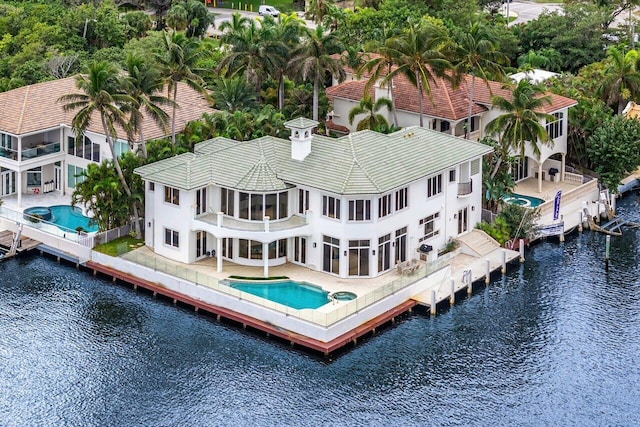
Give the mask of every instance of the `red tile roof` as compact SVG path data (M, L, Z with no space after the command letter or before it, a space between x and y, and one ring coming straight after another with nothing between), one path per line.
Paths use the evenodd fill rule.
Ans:
M22 135L58 127L62 124L70 126L75 113L71 111L66 113L58 99L62 95L81 92L76 88L76 77L67 78L39 83L14 89L0 94L0 132L9 133L15 135ZM176 116L176 130L181 131L188 122L200 118L203 112L213 111L203 96L181 82L178 87L178 92ZM149 139L159 138L169 134L152 120L145 121L144 136ZM87 130L98 133L103 134L102 126L97 113L92 119ZM126 138L124 131L120 130L117 135L122 139ZM165 107L165 111L171 116L171 107Z
M465 119L468 113L469 89L473 78L467 74L455 89L450 82L443 78L436 78L430 81L430 94L423 94L423 115L455 121ZM510 96L510 91L503 88L503 83L476 78L472 110L473 115L487 111L491 104L490 99L492 95L498 95L506 98ZM396 109L415 113L419 113L418 90L406 77L401 75L393 79L395 103ZM339 98L357 101L363 98L365 83L371 73L364 72L361 80L352 80L327 88L327 95L331 101L335 98ZM558 95L549 93L552 103L544 106L544 112L549 113L578 104L575 100ZM351 68L344 67L348 73L356 74ZM374 92L371 88L370 93L375 103Z

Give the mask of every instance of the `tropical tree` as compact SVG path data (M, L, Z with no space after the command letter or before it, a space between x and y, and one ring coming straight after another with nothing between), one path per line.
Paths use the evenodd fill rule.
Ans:
M167 113L163 110L161 106L171 105L174 103L161 94L164 86L164 82L158 69L151 66L139 56L130 53L126 58L125 63L128 74L124 79L126 91L133 101L127 108L129 115L129 124L133 133L137 132L139 137L140 153L143 158L147 158L146 142L143 131L143 120L145 116L152 119L162 128L166 131L169 117ZM134 152L138 151L134 145Z
M615 47L610 47L607 53L607 57L604 61L604 66L602 79L598 90L599 94L606 103L613 108L616 108L618 114L621 114L627 100L635 98L640 95L640 69L638 52L635 50L631 50L625 53Z
M178 2L174 1L171 7L167 13L167 22L172 28L185 31L187 37L202 37L206 32L209 26L214 24L214 15L208 11L203 2L198 0L182 0Z
M171 134L172 143L175 143L175 133L176 110L178 103L177 97L178 91L178 83L183 82L193 89L202 93L206 93L203 79L194 71L200 54L198 40L191 38L187 38L184 34L175 32L170 33L164 32L163 43L163 53L159 55L158 60L162 67L162 74L168 85L168 90L171 95L170 98L173 102L172 107Z
M324 27L320 25L314 30L308 31L303 43L292 52L290 63L293 68L298 71L303 80L310 80L313 84L313 120L318 120L319 102L319 90L320 84L324 82L326 75L331 75L341 81L345 78L345 73L339 59L331 55L343 51L338 39L333 33L326 33Z
M385 107L390 111L393 107L390 99L382 97L378 98L374 103L370 95L366 94L364 98L360 101L359 105L352 108L349 113L349 123L352 124L356 116L362 114L366 114L366 116L359 121L356 128L357 132L365 129L374 130L380 126L384 127L389 125L386 119L379 111Z
M231 112L238 110L249 110L255 107L256 103L256 97L253 88L248 87L246 79L241 76L235 76L230 78L224 78L220 77L215 80L212 90L212 95L215 107L221 110L225 110Z
M330 11L331 6L336 2L333 0L310 0L307 10L306 14L308 19L312 19L315 23L319 24L322 23L324 18Z
M391 71L396 59L395 56L396 52L391 45L393 35L386 38L384 43L380 43L375 41L366 46L376 54L370 56L360 68L358 73L362 73L366 70L370 75L365 86L365 92L368 93L374 85L383 80L392 73ZM394 84L393 83L393 76L390 76L386 85L389 95L391 101L394 125L398 127L398 120L395 105L395 97L393 93ZM383 29L388 28L383 25ZM389 34L386 30L384 34ZM393 31L392 27L389 31Z
M467 120L467 125L465 128L465 138L469 138L471 127L472 112L474 100L476 77L481 78L489 88L488 81L490 76L498 76L501 81L504 74L502 66L508 63L508 58L500 52L492 41L486 28L482 23L475 22L470 25L467 31L463 32L458 41L454 50L455 63L454 70L457 78L464 78L465 75L471 75L471 85L469 88Z
M283 68L287 61L288 52L284 43L276 37L276 31L273 25L259 26L254 20L250 20L246 25L240 27L238 31L229 32L225 38L231 46L231 50L218 64L217 71L228 77L241 73L254 88L256 95L260 94L262 84L270 73Z
M130 205L126 193L122 191L119 178L111 160L105 160L100 164L92 163L88 164L86 169L82 171L72 194L72 200L74 204L81 203L94 214L92 219L98 226L101 231L112 229L125 224L130 217Z
M276 40L280 40L286 48L286 51L280 51L284 56L285 61L279 61L272 73L278 84L278 107L281 111L284 107L285 83L285 75L289 72L288 65L291 58L291 52L300 45L300 37L304 31L304 22L294 13L288 14L281 14L276 21L270 16L265 16L262 24L264 28L273 27L269 34Z
M446 71L452 69L452 65L446 58L446 50L449 46L450 40L444 28L431 22L410 25L405 31L389 40L388 49L389 56L393 58L397 66L388 73L382 83L387 84L397 75L404 75L418 90L419 116L419 124L423 127L423 98L425 94L430 95L430 83L436 77L446 77Z
M542 122L555 120L552 116L541 111L544 106L551 103L551 98L544 94L544 88L538 85L533 84L527 79L521 79L515 87L508 84L502 88L509 90L512 96L508 97L496 96L491 97L492 105L503 113L487 124L486 130L489 135L498 135L502 153L515 152L523 160L527 145L531 147L534 156L540 156L540 144L550 144L551 140ZM501 154L496 163L490 178L496 177L502 163L505 159L505 154Z
M72 93L61 96L58 101L65 103L62 108L66 111L76 111L72 123L77 138L81 137L91 122L95 113L99 115L107 143L111 152L112 160L122 186L125 191L134 214L136 236L141 236L137 203L132 197L131 189L124 176L114 146L114 140L117 136L116 125L130 132L125 114L120 106L135 104L134 98L122 92L123 85L119 75L119 70L107 62L94 62L87 67L86 74L79 74L76 81L77 88L83 93Z
M608 119L603 125L596 129L587 142L587 152L590 161L601 180L612 192L617 193L617 188L624 177L637 169L640 164L640 122L635 119L628 119L619 115Z

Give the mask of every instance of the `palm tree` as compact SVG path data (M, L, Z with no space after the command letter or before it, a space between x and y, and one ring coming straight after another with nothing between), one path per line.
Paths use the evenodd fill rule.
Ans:
M418 90L419 112L419 124L423 127L423 97L425 93L430 95L430 81L434 81L435 76L446 77L446 71L452 68L451 64L446 58L445 53L450 41L445 29L430 22L423 25L413 24L401 34L390 39L387 47L389 55L398 66L388 73L382 83L387 84L397 75L405 75Z
M112 159L122 186L130 201L134 215L136 236L141 236L137 203L133 200L131 190L124 176L114 148L114 140L117 136L116 125L130 132L125 114L119 106L124 105L130 105L136 103L132 97L122 92L123 85L119 75L119 69L105 61L91 63L87 68L87 73L79 75L76 81L76 86L84 93L73 93L64 95L59 98L59 102L64 102L63 109L68 112L78 110L73 118L72 123L77 138L81 137L91 122L94 112L99 115L107 143L111 152Z
M548 95L544 95L544 88L533 84L527 79L523 79L513 88L506 84L503 89L513 89L511 97L491 96L492 105L504 113L487 124L486 131L492 135L499 135L499 143L501 147L501 152L506 153L510 151L519 155L520 159L524 159L527 145L531 147L533 154L539 158L540 154L540 144L550 144L551 140L542 122L554 120L553 116L542 112L543 107L551 103L551 99ZM501 154L496 162L490 178L495 177L504 159Z
M283 68L286 63L288 51L284 43L275 36L276 32L273 25L266 25L260 26L252 19L247 25L241 27L238 32L229 32L226 38L231 46L231 50L218 64L217 71L227 76L231 76L241 72L244 74L245 78L254 88L257 97L259 95L263 82L270 73Z
M457 78L463 78L467 74L471 75L471 85L469 89L467 123L465 134L465 138L469 139L471 127L472 110L474 99L476 76L480 77L488 85L488 75L499 76L501 81L504 74L502 65L507 63L508 59L505 55L498 51L489 34L485 26L477 22L473 22L467 32L463 33L454 50L455 64L455 74Z
M615 47L610 47L607 53L607 57L604 61L603 77L598 90L599 94L606 103L613 108L617 106L617 113L620 114L624 108L626 100L635 98L640 94L640 71L639 56L637 50L631 50L625 54L620 50Z
M212 89L212 96L215 101L215 107L221 110L225 110L231 112L238 110L250 110L256 106L256 98L252 88L248 87L245 78L241 76L235 76L230 78L218 78L214 81L214 85Z
M378 98L374 104L370 95L366 94L364 98L360 101L359 105L352 108L349 113L349 124L353 124L354 117L360 114L367 114L363 119L358 122L356 129L358 131L366 129L374 130L380 126L388 126L388 122L383 115L378 112L385 106L390 111L393 107L391 101L387 98Z
M128 75L124 80L127 92L134 102L128 109L130 116L129 124L133 132L137 131L139 135L139 142L143 159L147 157L146 142L143 131L143 122L144 116L150 117L154 121L166 131L169 117L167 113L161 108L161 105L171 105L174 103L166 97L160 94L164 86L159 70L151 66L139 56L131 54L125 58L125 64L128 71Z
M291 52L300 45L300 37L303 33L304 29L304 21L297 17L295 13L288 14L281 14L276 22L270 17L266 17L262 26L267 26L273 21L274 29L273 35L277 40L281 40L287 49L286 54L286 60L274 71L278 84L278 107L280 111L284 108L285 76L288 71L287 66L291 58Z
M379 81L386 81L385 77L390 75L392 68L395 63L395 57L396 51L390 46L393 35L382 44L378 42L374 42L367 47L375 52L375 55L371 56L363 65L358 72L363 73L365 69L370 74L364 90L367 94L373 86ZM394 124L397 128L398 120L395 105L395 98L393 92L394 87L393 80L393 76L390 76L386 85L389 95L391 101Z
M201 93L205 93L204 82L202 78L193 71L200 54L198 48L200 43L195 39L187 38L184 34L173 32L170 34L164 31L163 44L164 51L158 58L162 68L162 72L167 83L169 92L171 94L170 98L173 102L172 107L171 134L171 140L175 145L175 128L178 86L178 82L183 82L193 89Z
M342 81L344 79L345 73L339 59L332 57L332 54L340 52L343 50L338 38L332 33L325 33L325 28L320 25L313 31L309 31L302 45L295 49L292 53L290 63L294 69L298 71L303 80L311 80L313 84L313 120L318 120L319 98L319 87L328 73Z

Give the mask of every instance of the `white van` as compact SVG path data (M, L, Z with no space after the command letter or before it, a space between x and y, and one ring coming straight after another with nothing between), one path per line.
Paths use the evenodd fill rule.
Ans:
M278 17L280 13L280 11L274 7L273 6L265 5L260 5L259 8L259 15L262 16L266 15L270 15L274 17Z

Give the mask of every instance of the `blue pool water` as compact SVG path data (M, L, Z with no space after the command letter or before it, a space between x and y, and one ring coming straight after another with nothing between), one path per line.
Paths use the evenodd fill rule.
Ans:
M44 207L39 206L25 209L24 212L25 215L33 215L37 214L41 216L43 220L54 224L64 231L75 231L78 227L82 227L87 232L93 232L98 231L98 225L90 223L90 218L82 215L81 210L79 208L67 205L54 205L56 206Z
M307 308L316 309L329 302L328 292L316 286L305 283L292 281L288 281L268 282L230 282L230 286L241 291L246 292L295 309L302 309Z
M530 207L534 208L545 202L544 200L539 198L514 193L509 196L504 197L504 200L508 203L515 204L521 206Z

